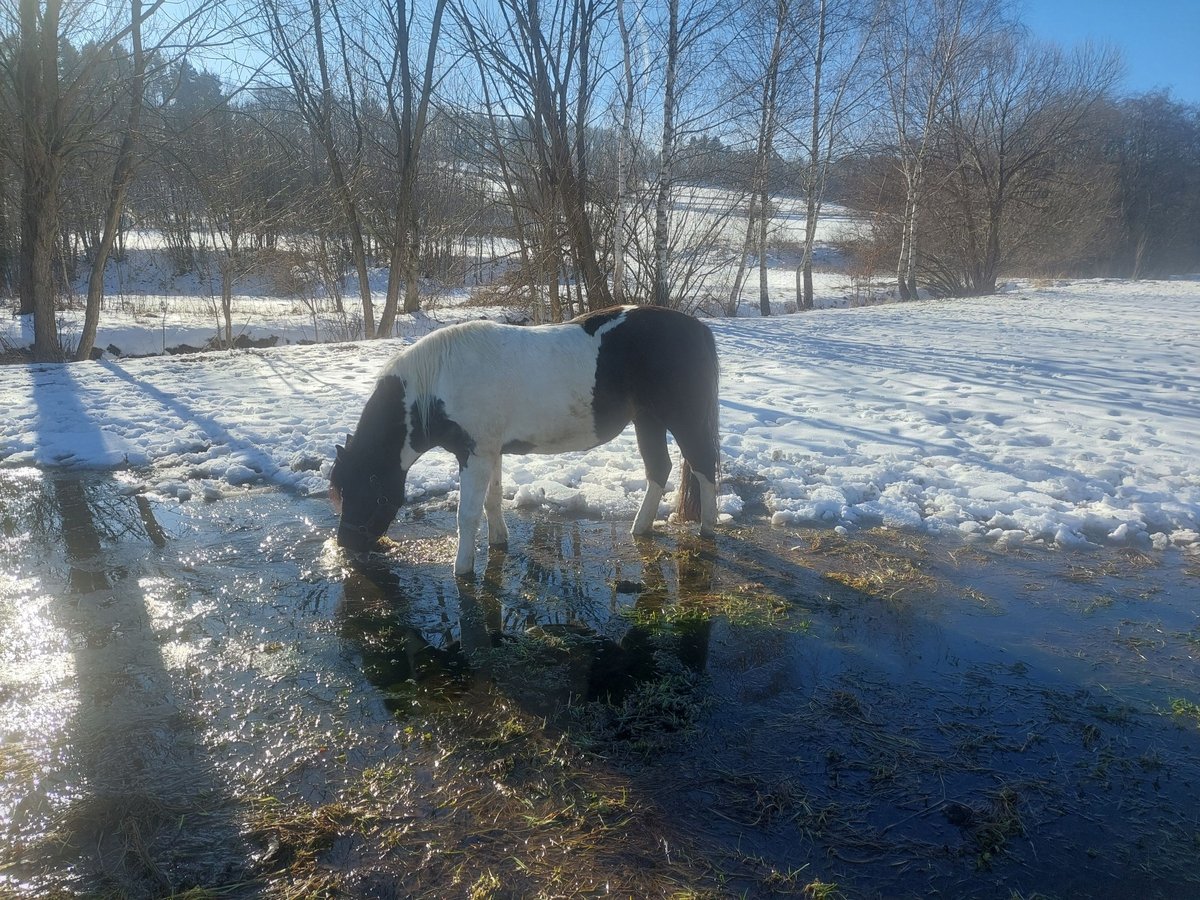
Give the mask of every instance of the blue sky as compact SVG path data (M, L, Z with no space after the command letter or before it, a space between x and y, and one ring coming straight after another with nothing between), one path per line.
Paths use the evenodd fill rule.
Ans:
M1024 20L1038 37L1069 45L1088 39L1110 42L1122 50L1126 67L1125 90L1138 93L1158 87L1169 87L1175 100L1200 103L1200 0L1023 0Z

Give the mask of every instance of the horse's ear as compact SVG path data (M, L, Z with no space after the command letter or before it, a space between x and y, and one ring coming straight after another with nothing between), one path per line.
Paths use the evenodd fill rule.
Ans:
M345 452L345 447L341 445L336 445L335 449L336 453L336 460L342 460Z

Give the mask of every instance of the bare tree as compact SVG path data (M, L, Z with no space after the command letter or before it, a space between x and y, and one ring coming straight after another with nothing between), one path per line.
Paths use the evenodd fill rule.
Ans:
M711 54L717 54L729 43L730 35L722 30L731 11L712 0L666 0L665 16L659 27L663 57L662 80L662 127L659 145L659 164L654 186L654 272L652 300L655 305L672 305L670 276L671 212L681 165L681 148L702 129L702 123L710 123L717 100L715 93L707 98L697 97L698 89L710 72Z
M482 10L463 11L461 17L471 53L477 58L481 76L491 81L494 101L521 111L533 151L559 207L575 263L582 278L588 307L594 309L610 305L613 298L599 261L598 245L588 206L589 175L585 136L594 89L592 54L598 51L593 41L610 10L606 0L554 0L544 15L540 1L504 0L497 5L499 22L491 23Z
M973 74L970 59L986 36L1002 26L998 0L885 0L884 25L880 44L888 101L895 133L898 163L905 185L906 199L900 225L900 243L897 268L897 287L902 300L915 299L919 236L917 224L926 186L926 163L934 133L936 117L954 88L955 79L969 79Z
M97 69L121 54L119 48L138 31L137 44L144 25L163 8L165 0L137 4L125 18L118 14L122 7L96 4L64 4L64 0L19 0L15 62L8 70L20 102L22 175L22 214L19 291L21 313L33 313L35 338L33 352L37 359L57 359L61 357L55 314L56 284L54 266L62 215L60 190L69 165L89 144L91 135L114 115L113 101L91 95L104 86L96 77ZM140 74L128 83L135 95L144 88L144 54ZM85 41L78 50L71 45L72 36ZM129 175L120 175L127 186ZM195 13L184 12L184 20Z
M125 196L136 166L135 147L138 139L144 104L146 79L146 57L143 46L143 25L148 14L143 12L142 0L130 0L130 30L132 70L129 77L129 111L114 165L102 233L93 253L89 278L84 323L75 355L76 361L90 358L97 332L104 290L104 275L110 253L117 235L120 220L124 210Z
M416 192L420 158L435 82L438 49L446 0L436 0L433 9L421 69L414 68L413 61L416 4L409 6L407 0L392 0L385 7L387 18L381 27L368 29L373 40L381 33L389 35L387 54L379 63L389 127L386 143L395 178L394 213L388 285L378 330L384 335L392 333L399 304L400 285L405 287L403 311L410 314L418 309L418 264L421 246Z
M1194 226L1200 219L1200 105L1179 103L1164 93L1153 93L1126 99L1112 109L1107 117L1107 156L1116 169L1118 213L1111 257L1112 265L1103 271L1135 278L1200 271L1200 230Z
M343 99L349 108L351 144L348 148L340 137L342 129L335 120L337 99L326 34L326 11L336 8L336 0L323 7L320 0L284 7L283 0L262 0L266 28L276 57L285 69L300 111L325 153L334 191L349 235L352 260L358 278L364 333L367 338L376 337L376 331L360 199L355 184L360 168L365 137L352 81L345 84L346 94ZM345 30L339 27L341 59L345 63L347 50Z
M854 130L861 112L874 91L876 80L865 72L868 50L875 44L879 22L876 14L859 15L857 4L826 0L818 0L815 38L811 45L810 129L806 149L807 162L804 168L804 189L806 201L805 232L801 265L797 273L797 309L813 308L813 266L816 235L830 169L837 149L846 133Z
M789 0L776 0L770 5L769 50L761 66L758 89L758 127L749 190L749 200L745 238L732 284L726 311L732 315L736 313L746 272L746 261L752 247L756 246L760 273L759 303L761 315L771 315L766 280L766 253L770 219L770 171L779 119L778 111L780 68L785 56L785 35L794 34L790 20L791 6Z
M21 103L23 189L19 278L20 314L33 313L35 338L33 348L34 359L53 360L61 356L55 317L55 291L52 267L57 225L60 185L70 142L65 129L67 117L58 63L62 7L61 0L47 0L43 8L36 0L19 0L19 45L15 92Z
M625 303L625 267L629 234L631 206L630 165L633 152L633 118L639 79L635 77L635 58L638 48L635 44L626 14L625 0L616 0L617 19L621 42L621 116L617 156L616 205L613 228L613 298L617 304ZM640 18L640 8L637 13Z
M957 245L949 254L943 245L932 264L944 290L972 294L993 294L1002 268L1020 252L1023 241L1037 233L1029 224L1059 212L1049 200L1067 177L1082 175L1068 163L1093 126L1097 110L1105 103L1121 69L1115 52L1087 46L1072 53L1050 46L1034 44L1017 31L994 34L987 43L988 56L980 77L968 85L958 84L949 97L945 126L939 130L940 197L950 201L937 207L938 216L958 227ZM1064 196L1090 193L1081 182L1071 178ZM1087 234L1087 220L1075 223L1076 233Z

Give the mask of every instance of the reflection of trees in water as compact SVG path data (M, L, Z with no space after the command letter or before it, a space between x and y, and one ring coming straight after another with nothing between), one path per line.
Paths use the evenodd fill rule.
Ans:
M123 543L147 540L159 547L166 546L167 534L157 519L151 502L142 494L129 495L114 489L113 483L102 479L67 475L49 479L40 472L18 472L0 480L0 529L7 537L26 536L38 545L54 545L61 538L70 569L68 579L71 589L77 592L99 590L109 585L109 576L117 573L96 569L96 562L105 546L114 547Z
M359 649L364 671L394 711L410 709L417 694L441 693L481 678L500 685L524 704L545 713L582 699L618 702L638 685L680 669L703 673L707 660L712 618L704 614L652 617L671 606L687 607L694 598L712 593L715 557L712 545L682 544L676 552L666 552L653 540L635 541L642 580L636 586L632 617L618 616L619 596L585 560L580 548L585 537L579 523L534 522L528 553L511 558L493 548L481 580L438 581L435 587L402 579L389 565L359 567L346 578L339 613L342 635ZM450 615L451 606L457 605L457 623ZM456 594L453 604L446 595L447 588Z

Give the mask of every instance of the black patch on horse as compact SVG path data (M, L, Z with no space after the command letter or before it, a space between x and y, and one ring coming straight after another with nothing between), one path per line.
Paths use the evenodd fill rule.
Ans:
M530 453L535 449L536 445L530 442L521 440L510 440L501 447L502 453L510 454L526 454Z
M394 448L403 446L407 433L404 384L397 376L383 376L378 382L362 413L355 433L348 438L344 448L339 448L330 476L331 486L341 495L342 511L338 535L339 543L354 550L365 550L387 529L404 500L405 476Z
M595 318L625 314L625 320L601 336L593 393L593 414L597 438L602 441L612 440L632 419L647 436L669 430L696 471L715 481L719 449L715 440L715 384L718 376L714 338L707 326L693 317L671 309L647 306L623 310L606 310L593 314ZM653 469L669 468L669 460L655 459Z
M453 454L458 460L460 469L465 468L471 455L475 452L476 442L459 424L446 415L444 401L436 398L429 408L429 422L425 424L418 404L413 405L413 429L411 441L414 452L423 453L436 446L444 448Z
M376 475L395 458L390 448L403 445L407 432L404 382L396 376L384 376L379 379L361 414L356 432L348 437L344 455L339 454L329 475L334 487L342 488L346 477L342 470L350 467Z

